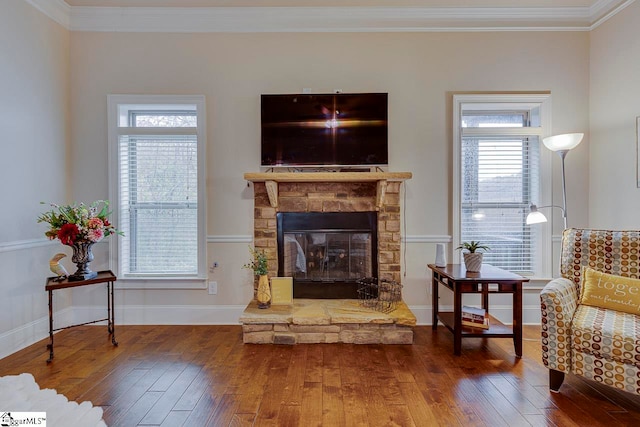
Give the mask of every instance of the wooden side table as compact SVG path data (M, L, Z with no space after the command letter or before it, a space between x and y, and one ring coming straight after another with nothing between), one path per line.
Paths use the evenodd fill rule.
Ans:
M515 352L518 358L522 357L522 285L530 279L484 263L480 272L467 272L464 265L454 264L449 264L445 267L438 267L433 264L428 265L432 272L433 322L432 326L433 330L437 330L438 319L454 334L454 355L461 355L461 339L469 337L513 337ZM489 329L462 327L462 295L466 293L482 294L482 308L489 312L489 294L511 293L513 297L513 322L511 326L502 324L492 316ZM454 295L454 312L439 312L439 283L452 291Z
M107 328L113 345L117 346L118 344L115 338L114 290L114 283L117 279L115 275L109 270L98 272L97 277L88 280L78 281L70 281L66 279L62 281L56 281L57 277L51 277L47 278L45 289L48 293L49 325L49 337L50 341L47 347L50 353L47 363L52 362L54 355L54 332L56 331L103 321L107 321ZM96 320L54 329L53 326L53 291L61 289L98 284L106 282L107 288L107 318L100 319Z

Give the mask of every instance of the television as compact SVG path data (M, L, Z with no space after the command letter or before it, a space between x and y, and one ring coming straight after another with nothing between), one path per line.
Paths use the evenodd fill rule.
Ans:
M388 93L335 93L333 94L295 94L261 95L261 166L266 167L357 167L388 166Z

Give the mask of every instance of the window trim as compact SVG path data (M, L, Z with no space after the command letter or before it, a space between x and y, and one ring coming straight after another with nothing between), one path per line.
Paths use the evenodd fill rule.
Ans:
M115 94L107 96L108 142L109 157L108 170L110 208L116 213L114 217L116 228L119 222L120 196L119 178L121 173L119 159L118 140L120 134L141 134L148 133L151 128L155 134L163 135L182 134L193 134L197 135L198 144L197 148L198 190L198 240L197 244L198 256L198 272L194 275L159 274L131 275L125 275L121 270L119 259L122 249L123 239L109 239L109 264L111 269L115 271L119 278L118 283L120 288L139 289L206 289L207 272L206 191L206 120L205 97L201 95L119 95ZM176 106L182 104L196 105L197 128L155 128L123 127L119 126L119 106L124 105L154 105L152 104Z
M460 175L462 166L461 159L462 129L460 125L462 116L462 104L479 104L475 110L483 110L502 104L507 107L516 109L525 106L540 105L540 128L501 128L501 135L538 135L542 146L542 138L551 135L551 94L521 94L453 94L453 113L452 117L453 137L453 156L452 221L452 236L454 245L460 242L461 230L461 208L462 184ZM530 278L534 280L540 277L551 277L552 253L552 239L553 217L547 225L541 225L536 251L537 257L536 266L536 273ZM540 149L540 185L539 192L540 196L539 205L552 205L552 158L550 150ZM465 128L465 134L476 136L495 135L495 128ZM453 251L453 262L461 263L461 251Z

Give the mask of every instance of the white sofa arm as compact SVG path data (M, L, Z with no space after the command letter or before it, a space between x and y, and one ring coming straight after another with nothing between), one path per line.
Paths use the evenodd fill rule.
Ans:
M578 291L575 286L570 280L563 278L557 278L548 283L541 292L540 296L541 300L542 324L542 361L548 368L563 372L571 372L571 323L579 301Z

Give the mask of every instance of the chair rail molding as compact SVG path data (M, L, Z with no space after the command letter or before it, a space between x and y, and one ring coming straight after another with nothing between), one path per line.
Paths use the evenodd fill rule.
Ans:
M0 242L0 253L36 248L37 247L42 247L52 245L60 245L59 241L46 239L47 238L38 238L34 239L4 242Z
M408 235L402 237L402 241L408 243L452 243L452 235Z
M252 243L253 239L252 235L248 234L246 235L208 235L206 239L207 243Z

